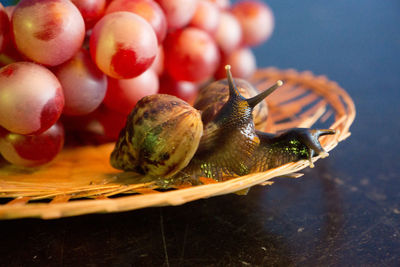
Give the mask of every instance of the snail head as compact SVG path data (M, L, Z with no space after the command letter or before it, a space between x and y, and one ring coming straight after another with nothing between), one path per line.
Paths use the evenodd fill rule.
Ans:
M229 88L229 98L227 102L221 109L218 116L222 120L230 120L234 121L238 120L245 121L252 120L252 116L251 114L254 107L262 101L284 83L279 79L274 85L262 92L255 96L250 98L246 98L241 95L238 89L232 76L230 64L225 66L226 71L228 84Z

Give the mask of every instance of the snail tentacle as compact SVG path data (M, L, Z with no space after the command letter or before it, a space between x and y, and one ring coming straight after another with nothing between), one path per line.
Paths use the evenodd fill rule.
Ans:
M253 108L262 101L269 95L275 91L278 88L283 85L283 81L279 80L274 85L261 93L251 98L247 99L249 106Z

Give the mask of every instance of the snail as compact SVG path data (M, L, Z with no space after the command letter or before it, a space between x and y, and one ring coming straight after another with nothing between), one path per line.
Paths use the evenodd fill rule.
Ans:
M220 181L230 177L242 176L251 173L263 171L303 159L308 159L312 168L312 157L319 155L323 157L329 155L322 147L319 141L319 136L334 134L334 129L320 129L294 128L277 134L267 133L255 129L252 113L256 106L281 85L282 81L278 82L270 88L254 96L246 98L240 93L230 71L230 66L226 65L227 79L216 81L210 84L203 92L211 91L215 88L226 87L228 96L227 101L215 96L216 101L226 101L226 103L204 104L205 96L199 95L194 108L181 99L167 95L154 95L145 97L139 101L129 116L125 127L121 130L119 138L110 158L110 162L113 167L118 169L140 173L157 181L168 183L172 181L189 181L193 184L198 182L200 177L208 177ZM251 87L250 83L239 81L240 87ZM195 108L205 107L203 114Z

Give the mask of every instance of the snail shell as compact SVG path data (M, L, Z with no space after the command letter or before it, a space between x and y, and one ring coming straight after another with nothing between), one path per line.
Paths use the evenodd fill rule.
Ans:
M184 101L174 96L162 94L146 96L139 101L131 113L128 117L125 128L121 131L119 139L111 155L110 161L112 166L117 169L133 171L150 176L170 178L187 165L198 148L199 142L203 132L203 127L200 112Z
M222 107L229 99L229 83L227 79L223 79L214 82L200 89L199 93L194 104L195 108L202 111L202 119L204 124L206 124L213 120L215 116ZM253 116L253 121L256 129L260 130L264 130L267 123L268 109L267 103L265 101L261 101L253 110L252 114ZM259 94L259 91L247 81L242 79L235 79L235 82L237 89L242 96L246 98L250 98L255 96Z

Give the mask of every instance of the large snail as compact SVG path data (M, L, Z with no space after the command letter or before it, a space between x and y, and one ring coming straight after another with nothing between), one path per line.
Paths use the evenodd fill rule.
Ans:
M252 112L259 103L266 97L282 84L281 80L270 88L254 96L246 98L238 91L248 95L254 94L245 91L256 91L253 87L245 81L237 80L239 91L230 71L230 66L226 66L227 78L212 83L202 90L195 104L196 109L178 98L168 95L153 95L145 97L139 101L129 116L126 125L121 131L119 139L111 155L110 161L112 166L118 169L140 173L145 175L157 181L187 181L194 183L201 177L208 177L220 181L228 177L240 176L255 172L260 172L303 159L309 159L312 167L312 157L319 155L323 157L327 155L318 140L320 136L334 134L335 130L327 129L316 129L296 128L277 134L264 133L255 128ZM265 121L266 111L256 111ZM208 97L201 94L208 92L214 95ZM223 89L229 97L221 96ZM215 104L209 104L210 99Z

